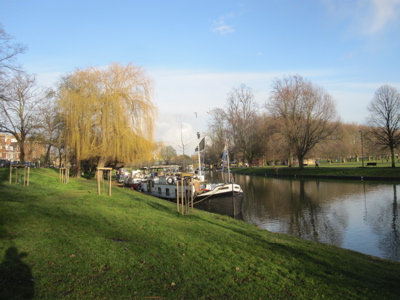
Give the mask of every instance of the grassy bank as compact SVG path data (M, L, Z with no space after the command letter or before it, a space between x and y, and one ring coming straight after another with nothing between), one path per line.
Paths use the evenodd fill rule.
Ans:
M265 299L293 298L300 299L394 299L400 296L400 264L327 245L298 239L285 235L272 233L231 218L199 211L189 216L183 216L177 213L174 203L144 195L128 189L113 187L113 196L97 195L95 181L72 179L69 184L59 184L57 170L35 169L32 173L29 187L8 184L7 169L0 169L0 299L32 298L37 299Z
M328 163L321 163L319 168L315 168L315 165L306 166L302 170L297 166L293 167L281 166L274 167L270 166L264 167L242 168L234 168L231 170L237 173L262 176L281 176L302 177L300 176L308 177L337 178L356 178L358 179L362 177L365 179L387 179L400 180L400 167L392 168L389 163L384 163L378 162L376 167L367 167L365 162L365 167L361 167L361 162L356 163L341 163L343 164L335 163L330 164Z

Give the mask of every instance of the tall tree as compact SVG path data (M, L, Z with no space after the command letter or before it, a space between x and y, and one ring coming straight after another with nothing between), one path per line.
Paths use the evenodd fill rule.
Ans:
M171 162L177 155L176 150L171 146L167 146L163 143L165 142L159 142L158 141L157 146L159 152L157 156L162 160L163 160L166 165L171 164Z
M251 89L242 84L241 86L232 89L227 98L227 107L226 114L230 129L230 134L234 144L235 152L242 154L247 162L251 164L254 158L262 154L262 139L260 139L260 131L263 129L259 121L258 123L258 107L254 100L254 96Z
M269 115L264 111L260 117L261 129L260 140L264 159L268 164L275 165L277 161L279 164L283 161L287 159L289 152L287 148L287 143L285 143L279 130L280 126L279 119Z
M50 90L46 92L46 96L42 102L39 105L38 109L40 113L40 121L36 129L33 133L33 136L36 142L40 143L46 147L46 155L44 161L46 164L50 165L50 154L53 147L59 147L61 135L64 123L62 122L58 106L56 100L56 95L54 91Z
M76 158L76 175L80 177L80 161L84 159L97 158L97 167L104 167L107 163L116 161L128 163L149 158L153 149L154 120L157 109L152 101L152 85L144 70L131 64L124 66L117 64L113 64L105 69L90 68L75 71L72 75L65 77L60 87L59 96L59 101L65 126L64 134L66 143L73 151Z
M300 75L285 76L281 79L276 79L273 83L273 88L269 103L266 105L270 112L275 116L281 118L282 122L281 131L285 137L289 146L297 156L300 168L304 167L303 162L306 154L318 143L329 137L337 127L339 123L336 112L335 104L331 96L322 89L305 80Z
M191 137L192 132L191 128L189 124L185 122L183 116L177 114L176 118L176 122L180 129L177 144L179 149L180 147L180 150L181 148L184 167L186 168L186 164L185 157L187 157L187 152L188 147L192 145L192 140L193 142L194 137Z
M400 139L400 95L397 89L388 85L382 85L376 92L368 108L370 114L367 120L367 122L371 127L368 133L375 142L378 145L385 149L390 149L392 166L395 167L395 148L399 145Z
M35 76L20 72L16 72L15 77L8 79L3 92L4 98L0 100L0 132L12 134L16 139L20 148L20 155L19 155L21 163L24 163L25 159L25 144L27 139L34 129L37 128L40 122L40 115L38 112L38 107L40 103L44 98L43 90L39 87L37 85Z
M21 69L16 60L17 56L25 51L26 47L24 45L17 43L12 43L13 37L6 33L2 25L0 23L0 82L5 79L6 75L10 72L21 71ZM0 92L0 96L2 99L5 95Z
M220 163L221 155L222 151L223 151L227 136L227 123L226 114L224 110L220 108L215 108L210 111L209 110L208 133L208 145L205 151L205 155L209 158L209 163L213 163L215 164Z

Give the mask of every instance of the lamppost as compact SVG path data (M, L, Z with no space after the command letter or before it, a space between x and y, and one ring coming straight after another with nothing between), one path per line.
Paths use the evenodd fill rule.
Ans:
M362 155L362 166L364 169L364 161L363 146L363 137L362 132L363 132L361 128L359 131L361 135L361 141Z

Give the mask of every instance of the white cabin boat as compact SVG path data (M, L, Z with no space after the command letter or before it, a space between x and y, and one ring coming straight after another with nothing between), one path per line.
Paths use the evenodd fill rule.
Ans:
M231 183L209 183L202 180L202 178L189 173L169 173L164 175L153 175L141 181L141 191L157 197L173 200L183 197L186 199L193 199L196 201L207 198L230 197L234 197L242 194L243 192L239 184Z
M124 175L124 187L128 187L135 190L140 191L141 187L141 183L145 178L145 173L140 170L136 170Z
M182 173L175 173L173 174L169 174L163 175L153 174L145 179L141 180L141 191L157 197L166 199L175 200L178 194L182 198L182 190L184 191L184 197L189 198L195 195L195 190L194 185L187 185L188 179L192 177L190 175L182 176ZM182 188L182 179L184 183Z

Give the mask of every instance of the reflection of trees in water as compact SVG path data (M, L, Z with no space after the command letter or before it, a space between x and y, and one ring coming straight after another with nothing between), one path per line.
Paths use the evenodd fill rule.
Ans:
M290 202L292 203L289 220L287 224L284 223L285 231L290 234L304 239L332 244L340 246L343 240L342 231L347 225L347 214L342 211L338 213L333 212L328 209L326 203L322 201L325 197L321 190L319 192L320 185L313 182L306 182L303 180L291 182L292 190Z
M6 252L3 261L0 265L0 299L32 299L34 295L34 284L29 266L22 262L21 258L25 257L28 254L24 253L18 253L18 250L14 247L10 247Z
M375 232L379 238L379 249L384 253L383 256L388 259L400 261L400 233L399 208L397 197L397 186L393 183L393 198L383 202L388 204L385 206L380 205L379 207L375 208L373 214L368 214L366 220L367 224L370 224ZM374 206L374 203L370 204L370 205Z
M286 233L302 238L335 245L349 247L356 246L356 251L363 247L370 253L393 260L400 261L400 226L399 215L400 207L397 201L397 185L389 185L382 182L326 181L302 180L236 175L236 180L242 187L244 191L244 198L242 210L244 221L274 232ZM368 238L368 243L364 240Z
M381 257L400 261L400 228L399 213L400 207L397 201L397 185L388 185L381 182L320 181L284 179L236 175L236 180L242 187L244 191L244 197L242 211L244 221L271 231L290 234L302 238L341 246L345 243L353 243L347 239L360 233L360 238L371 236L370 248L379 248L382 253ZM379 240L375 241L375 233Z
M260 177L252 177L251 180L243 180L243 177L237 176L240 181L239 183L245 188L245 201L243 209L243 217L245 221L250 220L251 223L266 228L271 226L264 225L273 220L277 227L275 231L286 233L309 240L317 241L341 246L343 239L342 233L348 224L348 214L342 207L331 205L346 193L353 193L354 186L347 186L341 182L340 185L332 183L326 184L314 181L273 179Z

